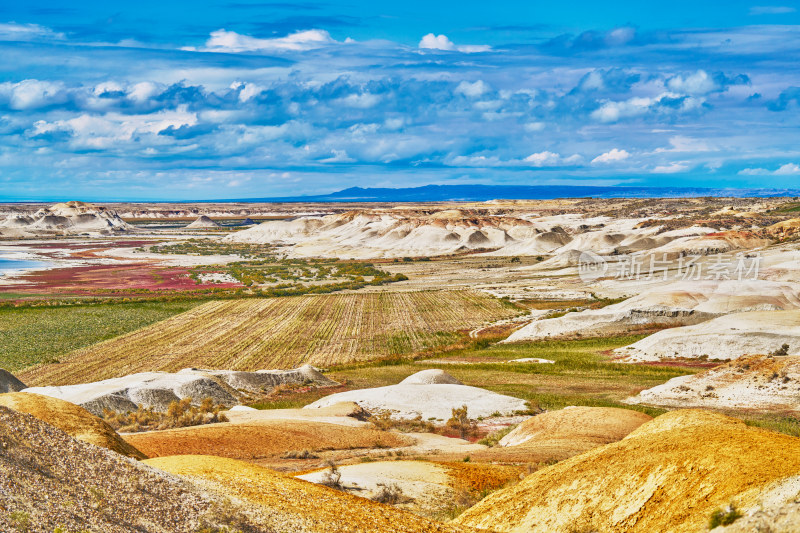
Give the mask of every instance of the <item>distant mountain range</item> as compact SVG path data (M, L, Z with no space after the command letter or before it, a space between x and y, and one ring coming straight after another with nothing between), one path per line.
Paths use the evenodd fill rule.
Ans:
M369 188L353 187L329 194L312 196L234 199L216 201L257 202L432 202L455 201L486 201L496 199L518 200L533 199L577 198L649 198L682 197L755 197L800 196L800 189L762 189L674 187L592 186L528 186L506 185L429 185L420 187L404 188Z

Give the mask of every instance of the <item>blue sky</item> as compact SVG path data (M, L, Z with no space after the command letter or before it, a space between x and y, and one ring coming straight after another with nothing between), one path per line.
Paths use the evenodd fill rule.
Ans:
M58 3L32 0L0 5L0 199L205 199L317 194L355 186L405 187L436 183L552 184L741 187L799 187L800 175L800 2L676 1L665 3L630 1L494 2L413 0L402 2L159 1Z

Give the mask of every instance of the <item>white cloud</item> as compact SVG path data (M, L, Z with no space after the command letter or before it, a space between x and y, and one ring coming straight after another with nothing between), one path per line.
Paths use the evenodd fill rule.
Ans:
M776 175L800 175L800 165L793 163L787 163L778 168L774 173Z
M800 175L800 165L793 163L787 163L773 171L763 168L745 168L737 173L741 175L770 175L785 176Z
M702 95L706 94L717 88L717 85L705 70L699 70L685 78L679 75L668 79L666 85L672 91L683 94Z
M672 99L681 98L681 94L666 92L654 97L635 97L622 101L606 101L597 109L591 113L591 117L596 120L607 123L616 122L623 118L629 118L643 115L651 111L660 112L665 112L676 109L671 107L669 109L659 108L658 104L665 99ZM706 101L702 98L689 96L683 98L677 111L684 112L693 110L701 107Z
M536 132L544 130L546 126L544 122L529 122L523 126L526 132Z
M656 166L652 171L653 173L658 174L670 174L683 172L689 169L689 166L684 162L673 162L668 165Z
M325 163L352 163L356 161L356 160L350 157L345 150L341 150L331 149L332 156L328 158L320 160L320 162Z
M528 156L523 161L530 164L535 167L547 167L578 164L583 159L579 154L574 154L565 158L560 155L560 154L548 151L542 151L544 152L535 153Z
M674 136L669 139L670 148L656 148L655 153L674 152L701 152L716 151L708 145L706 141L684 136Z
M342 102L349 107L364 109L367 109L373 107L379 103L382 99L381 95L378 95L370 93L362 93L360 94L351 94L341 100Z
M787 14L797 12L796 8L787 6L755 6L750 8L749 13L752 15L766 15Z
M490 51L491 47L487 45L456 45L444 34L437 35L430 33L422 37L418 45L419 49L426 50L458 51L464 53L473 53Z
M0 41L23 41L46 40L57 40L64 39L64 34L56 32L49 28L35 24L19 24L13 23L0 23Z
M481 80L478 80L472 83L465 81L460 82L454 92L468 97L475 98L479 97L489 91L490 87L486 83Z
M597 164L612 163L622 161L630 157L630 153L623 149L614 148L608 152L602 154L598 156L591 161L592 164Z
M0 84L0 100L6 100L12 109L21 110L28 110L61 103L65 102L68 97L67 91L62 83L58 82L42 81L34 79L29 79L16 83L6 82Z
M650 107L656 100L652 98L642 97L635 97L625 101L611 101L605 102L602 106L591 113L592 118L604 122L615 122L622 118L632 117L644 114L648 111Z
M237 81L232 83L230 87L233 90L239 90L238 99L241 102L246 102L252 99L267 89L266 87L257 84L246 82Z
M221 29L211 33L202 51L234 53L261 51L304 51L337 43L327 31L316 29L300 31L278 38L257 38L232 31Z

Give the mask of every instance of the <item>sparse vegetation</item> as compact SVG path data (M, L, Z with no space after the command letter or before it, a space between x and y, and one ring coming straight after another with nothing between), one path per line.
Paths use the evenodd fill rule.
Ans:
M338 490L345 490L341 482L341 473L334 461L328 460L326 463L328 468L320 480L320 484Z
M500 440L516 428L518 424L513 424L511 425L493 432L478 441L478 443L491 447L496 446Z
M227 417L219 412L227 408L222 405L215 404L212 398L206 398L197 406L192 405L192 398L187 398L171 402L166 412L158 412L150 408L140 407L137 411L122 413L105 409L103 411L103 417L115 430L127 433L195 426L208 423L227 422Z
M446 422L446 426L457 431L462 439L468 439L474 435L476 431L476 422L468 417L468 408L466 404L461 407L452 409L452 417Z
M709 524L708 525L709 529L714 529L720 526L725 526L734 523L743 514L732 504L723 509L718 509L713 512L709 520Z
M787 356L790 348L789 344L784 343L781 347L775 350L768 355L775 356Z
M412 501L410 497L405 496L400 486L396 484L389 484L379 483L380 490L371 497L372 500L382 504L395 505L407 503Z

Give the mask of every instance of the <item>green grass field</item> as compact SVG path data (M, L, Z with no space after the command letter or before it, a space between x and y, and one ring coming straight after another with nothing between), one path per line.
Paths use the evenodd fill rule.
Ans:
M15 372L41 363L54 362L61 356L76 349L135 330L193 308L201 302L195 301L173 302L141 302L95 305L42 307L0 308L0 367Z

